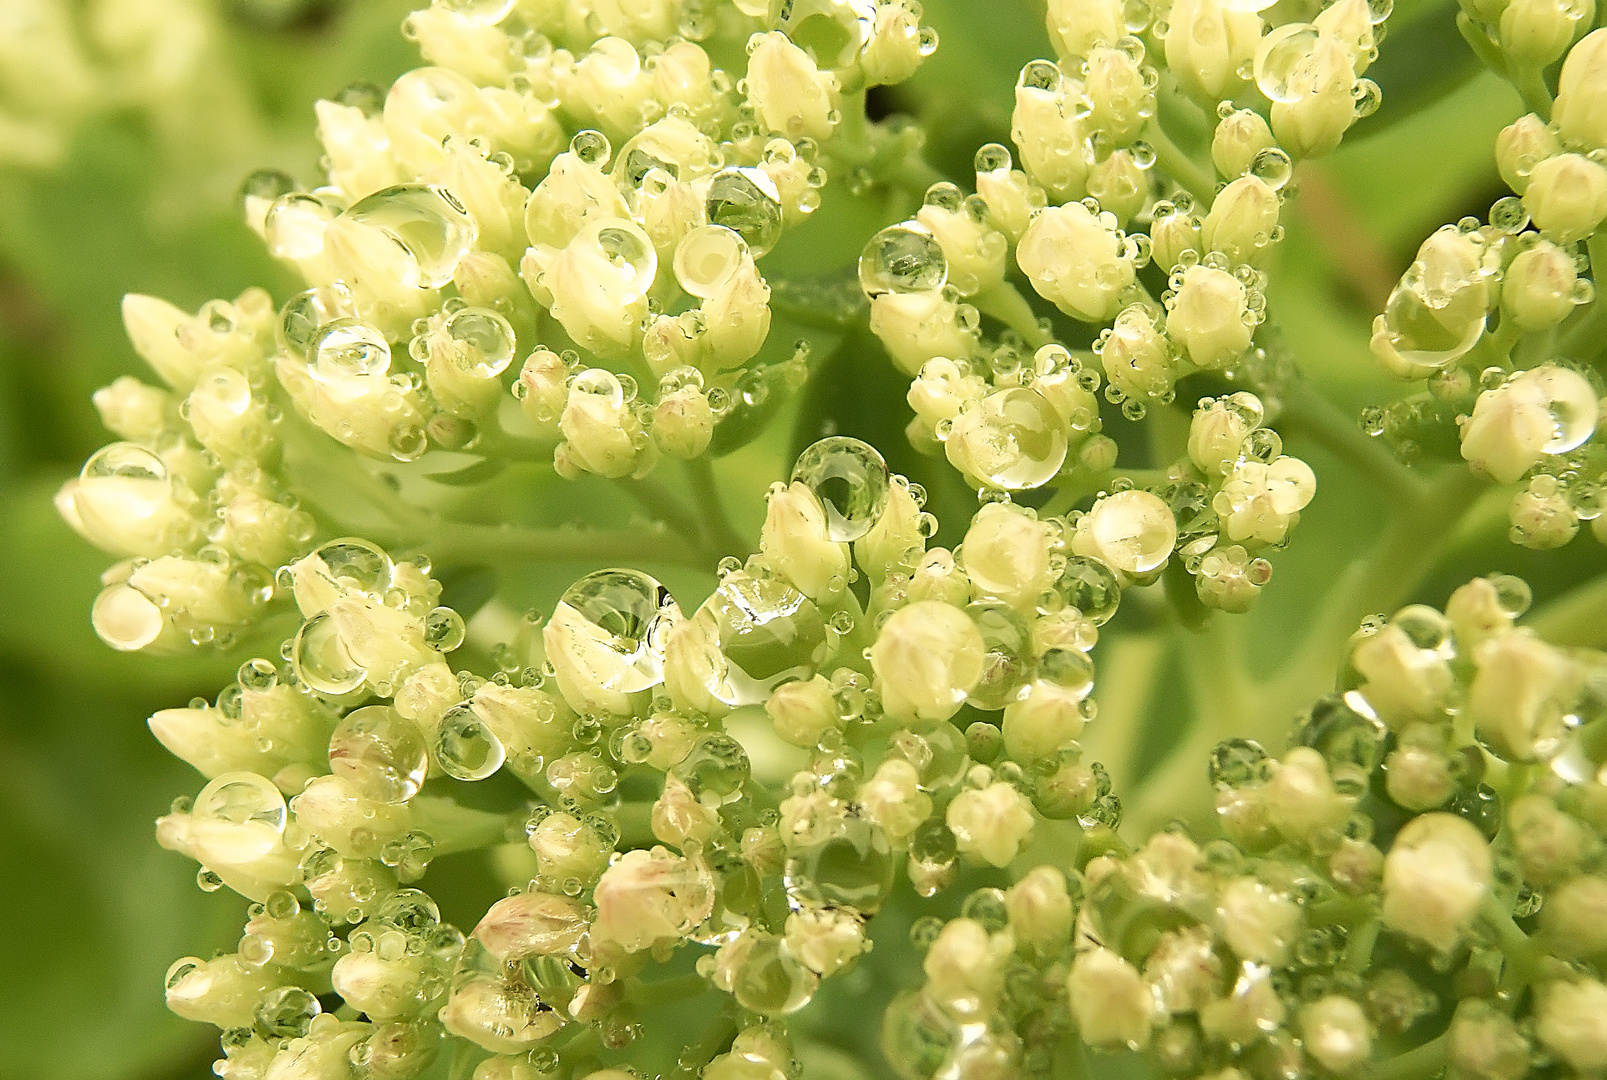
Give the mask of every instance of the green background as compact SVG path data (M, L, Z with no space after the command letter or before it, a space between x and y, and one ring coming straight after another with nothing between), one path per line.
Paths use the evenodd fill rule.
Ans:
M0 113L27 116L60 135L60 158L22 163L0 156L0 694L0 1080L126 1080L205 1076L216 1053L215 1032L168 1016L159 993L162 974L175 957L231 947L240 930L241 902L198 890L192 865L154 845L151 824L176 794L194 792L199 778L160 748L143 724L150 712L220 688L240 656L155 661L112 653L91 634L87 612L108 558L86 546L55 517L50 496L106 439L88 398L121 373L144 375L120 328L119 298L130 290L160 295L188 308L265 283L283 300L291 284L238 219L233 192L250 168L274 165L305 177L314 173L311 102L360 77L383 84L418 61L395 29L408 6L387 0L352 3L146 3L146 9L188 11L207 34L197 54L165 60L160 80L128 73L128 58L95 41L92 3L9 0L24 18L33 7L59 16L104 86L80 105L49 106L53 94L0 49ZM1380 378L1366 351L1367 326L1423 236L1443 221L1483 212L1502 192L1489 155L1493 135L1520 112L1517 95L1492 77L1478 74L1449 21L1454 4L1401 1L1374 77L1385 87L1385 106L1324 163L1305 169L1268 299L1303 368L1350 413L1399 392ZM885 100L928 116L929 158L959 180L980 142L1006 140L1014 72L1048 48L1035 0L931 0L926 7L943 45L916 80ZM1323 486L1254 621L1250 646L1269 659L1338 563L1366 545L1379 507L1377 497L1314 450L1295 447L1317 466ZM1502 522L1493 520L1432 584L1426 598L1439 600L1455 577L1499 568L1534 573L1534 559L1499 542ZM864 214L796 251L817 264L851 254L879 220ZM1542 594L1600 565L1600 549L1584 539L1554 558L1536 586ZM779 451L746 455L728 476L756 489L738 524L756 526L759 484L783 462ZM844 374L838 408L886 377ZM895 408L865 420L896 437Z

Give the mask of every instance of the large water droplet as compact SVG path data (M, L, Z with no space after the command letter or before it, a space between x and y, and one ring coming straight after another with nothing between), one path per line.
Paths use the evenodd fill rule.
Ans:
M861 288L868 294L923 292L942 288L948 277L947 259L937 240L924 226L912 221L882 229L871 238L859 259L858 271Z
M783 215L779 193L767 174L756 168L728 168L716 173L710 180L705 205L708 224L722 226L739 234L756 260L768 253L780 238L783 224Z
M712 808L737 800L751 774L751 767L747 753L735 739L722 733L700 735L685 757L670 770L700 802Z
M276 335L279 346L301 361L311 361L316 348L318 333L323 327L338 319L355 316L355 305L352 295L345 285L338 283L315 287L291 297L281 309Z
M291 659L299 679L313 691L332 696L339 696L355 690L363 684L368 673L353 660L339 634L335 623L327 612L320 612L304 623L294 640Z
M126 583L108 587L99 593L92 607L92 626L98 636L111 647L120 651L136 651L149 645L160 636L164 626L164 618L161 609L144 594Z
M438 288L450 282L461 260L472 248L477 236L477 226L463 205L445 188L423 184L403 184L380 190L354 203L342 216L346 220L378 230L389 238L409 256L418 270L418 287Z
M764 1016L780 1016L797 1012L810 1002L819 984L819 976L794 957L782 938L751 929L730 945L721 961L729 966L730 993L743 1008Z
M804 484L817 496L826 513L828 535L833 542L855 541L869 532L886 507L889 496L890 477L886 462L874 447L859 439L835 436L818 441L804 450L796 460L791 478Z
M1098 550L1114 569L1133 574L1143 574L1160 568L1171 555L1177 541L1177 524L1169 506L1157 496L1147 491L1130 490L1118 492L1100 500L1079 523L1079 529L1086 528Z
M1553 437L1540 448L1547 454L1565 453L1578 447L1592 437L1599 417L1599 404L1597 396L1589 381L1577 371L1552 365L1546 365L1519 376L1519 380L1530 382L1541 392L1554 424Z
M877 912L892 889L896 859L884 831L866 819L850 813L816 825L818 836L792 850L784 865L784 883L790 905L796 909L808 906L848 906L866 914Z
M509 367L516 351L516 336L511 324L502 316L488 308L463 308L451 315L444 325L445 334L460 347L454 357L461 367L478 377L489 378L499 375Z
M1114 572L1099 560L1083 556L1072 556L1067 559L1066 567L1054 587L1066 606L1077 609L1085 617L1097 625L1105 623L1116 611L1121 599L1120 587Z
M428 758L425 740L417 725L401 716L389 706L373 705L355 710L342 719L330 738L329 757L332 771L345 779L363 797L387 803L403 802L416 795L425 778Z
M667 589L654 578L637 570L609 569L592 573L576 581L561 597L555 619L563 619L568 629L584 637L583 645L607 650L607 663L590 665L606 689L632 694L658 685L663 679L665 637L680 613Z
M482 780L494 774L504 764L506 753L503 744L471 707L465 704L454 707L443 718L435 743L436 758L445 773L458 779L468 781Z
M148 482L159 485L164 497L167 492L169 475L166 465L156 454L134 443L119 442L105 446L93 454L82 467L80 477L84 480L115 478L125 481Z
M983 710L997 710L1028 693L1035 666L1030 627L1022 616L1008 605L994 601L980 601L968 605L966 611L982 635L985 647L982 676L967 695L968 703Z
M348 537L330 541L317 548L309 557L309 565L330 582L343 590L352 590L375 596L382 596L391 586L394 567L388 555L376 545L360 538Z
M825 622L814 604L797 590L779 580L734 573L727 576L694 616L706 622L725 662L725 670L714 674L709 689L712 695L729 705L761 704L775 687L788 680L810 677L825 658L829 648Z
M1044 485L1059 472L1067 454L1067 441L1062 420L1048 400L1034 390L1018 387L993 393L955 419L946 447L950 461L990 486L1007 490L1026 490Z
M1316 55L1320 34L1316 27L1307 23L1288 23L1270 30L1258 44L1254 59L1255 80L1264 95L1274 103L1295 103L1314 90Z
M282 986L268 992L258 1004L255 1014L257 1023L269 1036L284 1039L296 1039L306 1036L313 1019L321 1013L321 1006L317 997L308 991L296 986Z
M289 193L278 198L269 209L264 220L264 231L269 252L276 257L293 261L316 258L323 253L325 231L336 216L338 210L315 196L304 193Z
M820 68L841 69L854 63L873 34L877 7L873 0L773 0L770 6L771 24L786 34L792 42L811 54Z
M308 360L310 373L320 381L337 382L353 377L382 375L389 370L391 359L390 347L384 336L375 328L355 318L339 318L322 326L314 335Z
M282 793L271 781L255 773L240 771L222 774L208 783L194 801L191 820L197 848L204 850L209 861L234 864L249 862L266 854L278 845L287 821L287 808Z
M718 225L707 225L691 230L680 241L674 254L673 269L678 282L687 293L698 298L706 298L715 294L723 283L740 267L747 248L741 236L730 228Z

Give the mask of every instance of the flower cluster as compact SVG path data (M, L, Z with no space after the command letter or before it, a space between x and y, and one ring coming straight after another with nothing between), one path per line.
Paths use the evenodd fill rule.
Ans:
M65 520L116 559L92 612L96 633L118 650L240 649L247 658L222 693L151 717L152 733L207 780L157 823L158 841L253 903L236 952L176 962L165 987L173 1011L223 1028L224 1080L407 1080L450 1052L452 1075L480 1080L623 1080L627 1068L720 1080L796 1075L802 1038L788 1019L871 963L873 918L889 905L951 899L961 915L914 921L926 982L894 1000L880 1029L888 1064L904 1079L1080 1076L1089 1052L1143 1055L1165 1075L1222 1079L1359 1075L1400 1050L1463 1077L1519 1080L1533 1058L1586 1077L1607 1066L1603 945L1607 658L1516 627L1528 587L1505 575L1474 579L1445 604L1371 617L1314 682L1285 753L1235 735L1254 710L1243 694L1193 704L1230 714L1207 744L1216 817L1129 842L1097 738L1094 649L1118 615L1208 638L1254 606L1318 485L1279 427L1378 473L1414 510L1426 488L1348 423L1331 424L1271 330L1267 287L1297 162L1328 153L1380 100L1368 78L1389 0L1273 4L1270 0L1050 0L1045 27L1055 55L1022 68L1004 144L977 151L972 194L922 161L918 127L867 119L866 91L908 79L938 44L914 0L436 0L404 24L428 66L318 102L319 183L259 172L243 188L245 221L307 287L278 305L258 288L190 314L149 296L125 299L128 336L164 386L120 378L94 400L116 436L56 498ZM1518 198L1428 239L1376 324L1373 347L1388 369L1429 389L1366 418L1406 458L1459 456L1499 483L1530 482L1512 505L1513 538L1535 548L1564 544L1595 510L1599 375L1558 359L1558 329L1597 318L1578 248L1607 216L1601 123L1607 42L1578 4L1468 2L1467 32L1530 90L1565 53L1553 120L1520 119L1497 149ZM814 430L767 494L755 553L728 522L710 461L758 439L782 399L822 378L809 344L770 333L778 316L875 348L909 381L907 437L950 493L929 495L862 438ZM654 521L624 528L539 528L456 510L513 465L638 501ZM878 201L879 220L856 237L858 294L761 271L830 212L827 196ZM454 596L452 579L500 556L599 565L541 611L510 587L490 605ZM437 857L482 850L508 892L461 931L422 886ZM629 562L718 569L696 607ZM666 1072L645 1048L672 1038L658 1005L707 1021Z

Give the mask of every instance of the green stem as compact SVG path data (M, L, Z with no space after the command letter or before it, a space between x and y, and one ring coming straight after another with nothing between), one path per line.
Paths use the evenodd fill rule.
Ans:
M1007 281L1002 281L971 298L973 305L984 315L1002 322L1021 336L1031 348L1036 349L1053 342L1053 335L1044 329L1030 303L1014 285Z
M1344 970L1359 974L1364 973L1371 964L1372 953L1381 930L1381 921L1376 917L1371 917L1350 935L1340 963Z
M628 1000L643 1006L656 1006L668 1003L683 1001L702 994L711 989L709 982L700 975L690 974L649 982L633 979L627 991Z
M1499 989L1507 1000L1515 1000L1521 992L1538 974L1544 954L1514 922L1504 903L1492 894L1487 895L1479 911L1479 919L1494 935L1505 961Z
M1464 12L1459 12L1456 17L1456 25L1462 37L1482 63L1493 71L1505 77L1509 74L1506 58L1497 44Z
M1434 1039L1387 1061L1368 1066L1366 1074L1370 1080L1430 1080L1444 1070L1448 1047L1448 1035L1442 1034Z
M708 1021L696 1041L688 1045L677 1059L675 1069L667 1075L668 1080L683 1080L700 1075L702 1068L717 1055L725 1050L738 1032L736 1021L729 1011L723 1011Z
M749 554L749 548L734 528L727 513L708 457L700 457L686 463L686 470L692 485L694 497L702 516L703 532L709 547L717 552L742 558Z
M1527 108L1545 120L1549 120L1553 103L1552 95L1540 68L1526 64L1513 66L1509 72L1509 78L1522 97Z
M1582 317L1575 319L1562 339L1562 352L1566 355L1586 354L1599 355L1604 341L1607 341L1607 297L1600 291L1607 286L1607 229L1598 229L1587 241L1591 278L1597 286L1597 293L1588 310Z
M680 543L664 528L591 529L571 526L552 528L525 528L508 525L483 525L439 521L427 534L413 538L408 544L422 549L438 562L495 562L568 561L594 563L643 562L680 565L707 570L706 554L698 547Z
M648 479L638 479L626 477L615 481L623 489L658 521L662 522L678 534L689 544L697 545L700 541L700 531L697 517L660 484Z
M1347 416L1318 392L1310 383L1302 380L1288 393L1279 423L1286 431L1304 435L1375 484L1396 507L1406 507L1416 504L1427 492L1427 488L1380 440L1366 435L1355 420Z
M487 847L504 841L509 825L522 823L528 814L522 810L509 814L492 813L462 806L450 797L419 795L410 802L414 826L430 835L436 856Z
M1194 196L1202 211L1209 208L1215 197L1216 185L1213 175L1195 161L1173 141L1158 122L1152 120L1146 127L1144 138L1155 151L1157 164L1163 172Z

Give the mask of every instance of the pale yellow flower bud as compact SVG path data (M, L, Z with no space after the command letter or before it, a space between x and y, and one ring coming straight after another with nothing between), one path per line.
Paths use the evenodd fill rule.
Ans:
M314 103L319 141L325 153L330 184L340 189L350 203L370 194L406 180L390 154L389 140L382 117L370 117L360 108L320 99Z
M1170 304L1166 321L1166 330L1192 363L1201 368L1218 369L1230 365L1248 349L1253 336L1255 320L1248 306L1248 292L1243 283L1227 272L1200 263L1183 270L1181 283Z
M1078 954L1067 980L1068 999L1080 1038L1091 1046L1112 1048L1127 1047L1138 1049L1149 1044L1156 1011L1153 996L1137 969L1116 952L1102 946Z
M1415 817L1400 831L1386 857L1384 866L1382 918L1387 928L1420 941L1441 952L1449 951L1469 927L1492 881L1492 861L1488 845L1475 827L1454 814L1435 812Z
M815 493L801 481L794 481L790 486L772 491L767 498L767 513L760 537L761 550L771 565L806 595L814 599L823 599L839 593L846 585L849 566L849 545L830 541L825 511Z
M629 952L647 950L660 943L675 944L712 914L715 880L702 866L657 847L651 851L638 849L624 853L602 876L593 892L597 910L591 933L595 939L615 944Z
M567 442L571 463L587 471L611 478L629 475L640 467L642 452L646 447L636 438L642 434L629 403L625 401L619 379L603 369L590 369L571 383L559 426Z
M1526 332L1541 332L1555 327L1571 314L1580 299L1577 270L1572 256L1551 242L1542 240L1518 254L1507 268L1501 291L1501 310Z
M1050 557L1055 535L1047 524L1011 504L991 503L981 508L974 518L960 549L962 564L978 597L995 597L1024 612L1030 612L1053 583L1055 576Z
M1140 575L1159 570L1171 555L1177 540L1176 522L1168 505L1156 495L1146 491L1130 490L1113 493L1096 501L1088 513L1078 519L1072 541L1073 552L1095 558L1121 573Z
M1534 169L1542 162L1562 152L1561 143L1550 126L1536 114L1530 112L1501 130L1496 139L1495 158L1503 181L1514 191L1521 195L1525 192Z
M1047 16L1049 35L1058 55L1063 60L1072 60L1086 56L1097 45L1112 45L1126 34L1124 7L1121 0L1050 0Z
M1588 34L1570 50L1561 70L1552 119L1565 138L1594 150L1607 148L1607 29L1597 29Z
M1171 274L1177 268L1185 251L1192 251L1197 255L1201 253L1203 243L1201 237L1201 220L1191 212L1187 213L1158 206L1150 231L1152 242L1152 263Z
M864 923L860 916L852 911L840 908L805 908L788 916L785 926L785 942L792 954L807 967L824 978L842 972L867 950Z
M1033 212L1046 204L1046 195L1021 169L1011 169L1007 166L986 171L979 170L976 175L976 191L987 202L989 222L1005 234L1013 244L1017 242L1025 232Z
M1518 480L1546 454L1561 452L1583 442L1594 429L1599 407L1593 387L1577 372L1547 364L1524 372L1501 386L1479 394L1471 418L1460 427L1461 455L1476 469L1505 484Z
M1225 886L1218 897L1217 910L1219 929L1228 945L1240 959L1279 967L1287 962L1300 928L1301 918L1299 906L1289 897L1274 890L1252 877L1239 877Z
M1513 62L1539 68L1547 66L1564 56L1579 30L1589 28L1594 22L1595 0L1511 0L1501 15L1499 26L1501 48Z
M1250 63L1261 34L1262 21L1256 12L1225 8L1219 0L1177 0L1171 8L1165 42L1165 62L1185 91L1202 103L1214 104L1235 94L1245 82L1239 71Z
M624 198L612 177L571 151L556 156L547 174L530 195L525 208L524 224L526 235L531 244L563 248L593 219L626 219L629 215Z
M480 85L500 85L505 83L519 59L515 41L497 26L466 15L447 6L433 5L410 13L404 23L404 33L417 41L421 54L426 62L454 70Z
M1548 158L1535 165L1531 172L1523 197L1525 205L1540 231L1559 244L1569 244L1589 237L1607 217L1607 167L1577 153L1565 153Z
M896 85L912 77L931 48L922 42L919 9L901 2L877 4L871 33L860 54L858 64L867 86Z
M764 35L757 46L750 51L747 72L748 99L767 128L790 139L806 137L822 140L830 138L834 127L833 114L840 100L838 80L833 73L819 71L808 55L781 33L773 31Z
M883 624L871 649L871 662L884 709L890 717L906 723L916 720L945 720L958 709L982 675L985 646L980 633L965 612L940 601L926 599L898 610Z
M1202 240L1208 249L1221 252L1233 263L1257 263L1271 249L1280 214L1280 201L1277 191L1256 176L1242 176L1227 185L1216 197L1202 227Z
M1581 1074L1590 1074L1607 1068L1607 986L1594 978L1583 977L1573 980L1561 980L1543 985L1538 992L1535 1008L1535 1034L1542 1045Z
M940 289L921 292L880 294L871 300L870 328L887 350L895 365L906 375L915 376L928 361L936 357L968 358L977 351L979 337L974 313L944 296Z
M1251 163L1261 151L1276 146L1276 142L1266 121L1253 109L1239 109L1218 123L1213 136L1211 153L1214 165L1220 175L1231 180L1242 176L1249 170Z
M1024 82L1016 87L1015 105L1011 120L1011 138L1017 147L1027 176L1061 203L1080 198L1086 193L1087 174L1093 163L1092 153L1087 144L1088 131L1076 114L1075 104L1081 93L1081 84L1065 76L1055 74L1056 87L1051 89Z
M578 59L564 49L554 52L552 59L552 71L560 104L564 112L622 142L641 128L646 108L654 103L652 76L643 68L641 55L632 43L621 37L607 36L596 40ZM571 9L577 13L586 9L577 5Z
M1120 311L1122 294L1135 280L1132 252L1116 230L1078 202L1044 209L1034 216L1016 251L1017 261L1037 292L1067 314L1086 322L1104 322Z
M1353 71L1358 76L1364 74L1377 53L1373 5L1366 0L1337 0L1316 15L1312 23L1324 35L1340 43L1345 49L1350 59Z
M1003 781L997 781L982 789L968 788L955 797L946 811L946 823L955 836L959 851L995 867L1004 867L1012 861L1031 838L1034 818L1030 801L1015 786Z
M716 367L723 370L740 366L755 356L766 339L771 324L770 289L755 266L751 256L745 253L741 262L700 305L705 327L704 344Z
M1316 492L1316 476L1308 464L1296 458L1281 456L1269 464L1247 459L1235 461L1212 505L1223 519L1228 537L1235 542L1250 540L1270 544L1281 543L1298 521L1299 513L1309 504Z
M1570 737L1568 719L1576 676L1567 654L1527 633L1505 633L1484 642L1473 652L1477 670L1468 691L1467 708L1481 739L1510 761L1548 760L1564 750Z
M711 442L715 424L714 416L705 394L699 388L688 386L663 396L655 407L652 426L652 435L660 450L672 457L688 460L701 456Z
M1097 201L1103 210L1113 215L1119 224L1125 225L1149 203L1151 194L1150 173L1140 163L1131 149L1118 149L1093 166L1089 173L1086 185L1089 195Z
M1087 124L1092 132L1103 134L1118 146L1125 146L1137 139L1155 108L1154 90L1147 82L1141 58L1107 40L1106 44L1092 48L1085 59L1084 94L1088 109Z
M1336 790L1322 754L1309 747L1296 747L1286 753L1263 790L1262 797L1275 826L1287 839L1297 843L1318 841L1324 837L1336 836L1347 818L1354 800L1340 795Z
M1304 1045L1308 1053L1330 1072L1341 1074L1352 1072L1365 1063L1371 1055L1372 1041L1371 1027L1362 1006L1350 998L1338 995L1329 995L1303 1006L1299 1016Z
M1271 127L1280 144L1295 158L1317 157L1338 148L1344 134L1357 119L1356 96L1357 78L1347 46L1336 39L1325 35L1319 37L1304 68L1297 88L1300 95L1293 101L1274 101L1271 110Z
M1018 941L1030 944L1047 954L1055 952L1069 941L1072 927L1073 910L1064 875L1056 867L1044 865L1033 868L1006 892L1006 905L1009 913L1011 929Z
M1009 242L1006 237L984 220L979 220L964 203L952 208L929 201L916 213L916 220L929 231L941 247L948 266L948 282L966 296L973 296L997 285L1004 277Z

